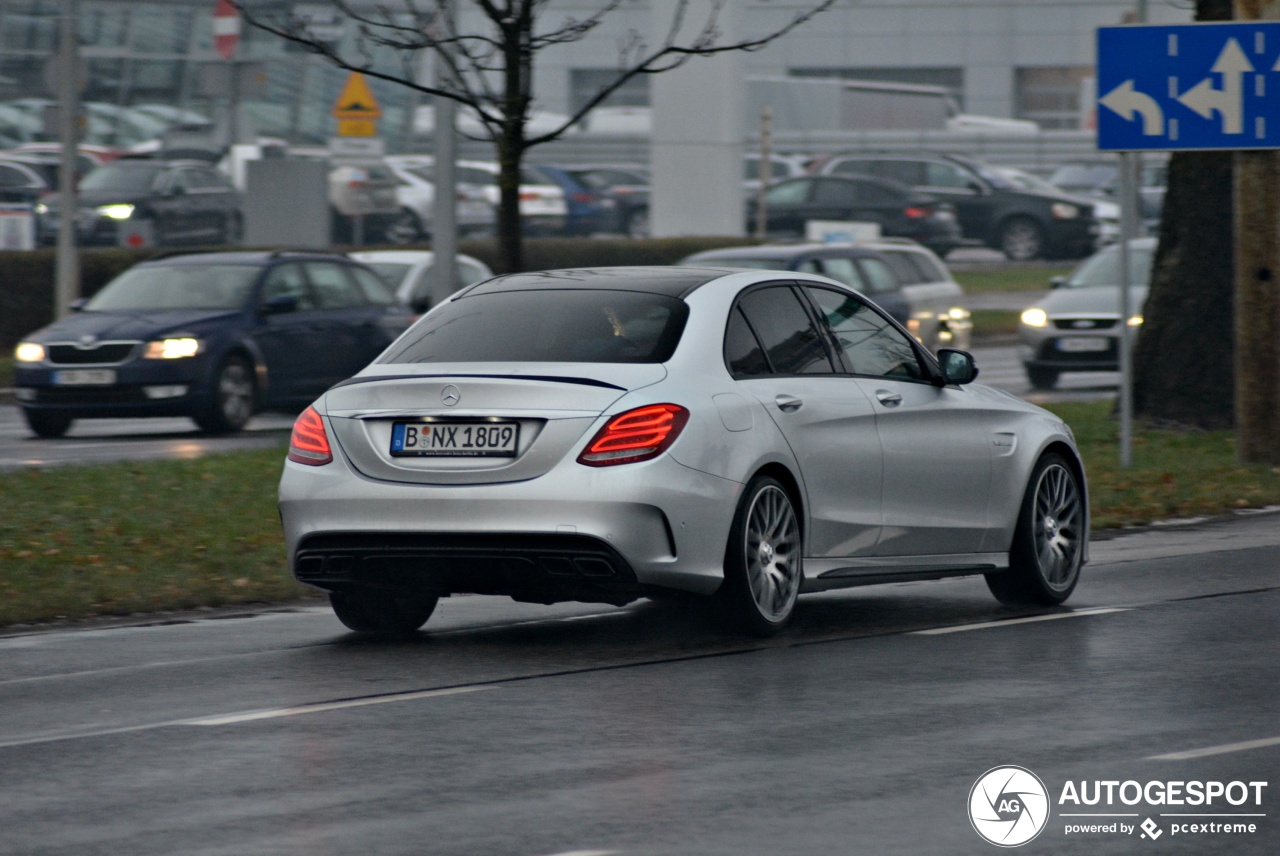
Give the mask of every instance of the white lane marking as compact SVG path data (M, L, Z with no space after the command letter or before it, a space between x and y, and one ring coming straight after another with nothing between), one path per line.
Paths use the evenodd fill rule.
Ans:
M318 703L287 708L261 710L184 720L177 724L196 726L218 726L322 712L439 697L497 689L493 686L468 686L445 689L418 691L334 702Z
M1210 756L1244 751L1280 745L1280 737L1268 738L1214 746L1147 757L1145 760L1157 760L1168 761L1187 760Z
M995 621L914 631L909 635L940 635L1001 627L1054 620L1082 617L1130 611L1130 608L1095 608L1069 612Z
M499 688L491 685L478 685L438 690L419 691L335 702L304 705L296 707L254 711L218 716L166 721L137 725L66 732L0 741L0 749L45 744L80 739L94 738L184 726L212 726L241 723L251 721L409 700L454 695Z

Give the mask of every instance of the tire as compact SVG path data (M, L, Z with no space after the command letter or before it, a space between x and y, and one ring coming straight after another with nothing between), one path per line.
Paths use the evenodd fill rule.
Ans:
M784 628L792 615L803 576L800 524L790 497L781 483L771 477L758 476L747 485L734 516L724 560L725 581L715 596L722 616L737 629L754 636L765 637L776 634Z
M214 401L212 406L195 414L194 419L201 429L212 434L224 434L238 432L247 424L254 412L256 395L253 367L245 357L233 354L224 361L217 372L214 388Z
M649 219L649 213L647 208L641 208L634 211L628 216L625 227L626 234L633 239L645 239L650 236Z
M73 418L64 414L25 410L23 414L30 429L39 437L51 439L61 437L67 432L73 423Z
M1057 370L1048 368L1029 366L1024 366L1029 381L1032 387L1037 390L1048 390L1053 388L1056 384L1061 373Z
M999 248L1008 259L1015 261L1026 261L1041 257L1044 250L1044 237L1043 228L1034 220L1028 217L1013 217L1002 224L999 236Z
M383 237L386 243L400 246L413 243L423 238L423 232L420 220L415 213L408 209L401 209L395 218L386 226Z
M1051 452L1042 457L1032 472L1020 510L1010 555L1010 570L986 575L986 582L993 595L1003 604L1018 606L1060 605L1068 598L1078 582L1085 539L1085 511L1082 491L1077 477L1065 459Z
M378 591L343 591L330 593L331 606L339 620L351 630L361 633L401 636L413 633L425 624L435 609L439 597L433 595L409 594Z

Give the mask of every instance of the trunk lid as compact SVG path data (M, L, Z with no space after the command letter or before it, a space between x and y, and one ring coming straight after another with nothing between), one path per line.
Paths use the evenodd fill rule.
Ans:
M667 372L661 364L469 363L465 364L376 365L327 392L323 406L334 432L334 440L358 472L379 480L423 484L477 484L527 480L543 475L562 460L608 407L629 391L661 381ZM517 440L513 456L453 456L405 457L392 454L392 431L397 422L419 427L448 426L464 431L467 426L517 425Z

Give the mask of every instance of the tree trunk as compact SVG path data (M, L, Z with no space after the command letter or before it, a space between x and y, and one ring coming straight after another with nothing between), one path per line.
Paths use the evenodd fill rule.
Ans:
M1229 152L1177 152L1170 159L1166 193L1150 290L1143 312L1144 319L1134 355L1134 413L1148 420L1205 428L1230 427L1234 421L1234 315L1233 154ZM1196 20L1229 20L1232 16L1232 0L1198 0Z
M523 270L522 229L519 206L519 191L523 146L519 127L511 128L504 126L497 148L499 168L498 186L500 193L497 215L498 259L498 273L515 273Z

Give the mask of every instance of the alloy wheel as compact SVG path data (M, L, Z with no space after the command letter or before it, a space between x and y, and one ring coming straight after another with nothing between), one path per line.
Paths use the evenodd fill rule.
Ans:
M785 492L775 485L767 485L755 495L748 515L745 537L745 557L748 584L756 607L762 616L771 621L781 621L790 614L799 590L801 573L800 564L799 526L790 501Z

